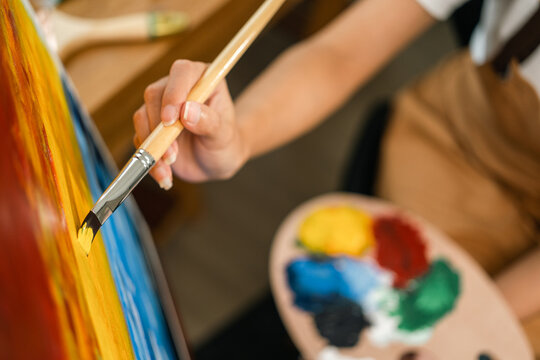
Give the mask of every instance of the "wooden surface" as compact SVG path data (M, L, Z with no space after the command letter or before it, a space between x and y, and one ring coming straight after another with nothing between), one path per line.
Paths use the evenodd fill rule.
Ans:
M495 356L495 359L516 359L531 360L533 356L522 329L490 279L472 259L455 245L444 235L432 226L411 214L405 213L386 203L352 194L328 194L307 202L292 212L282 224L275 237L270 260L270 277L272 289L281 317L289 333L305 359L316 359L318 354L324 347L326 342L318 333L313 324L312 316L293 305L293 295L288 287L285 271L287 264L292 260L306 253L295 245L298 228L305 218L316 209L327 206L346 205L356 207L375 215L389 214L397 211L421 229L428 246L428 253L430 258L441 255L448 259L461 273L462 291L456 308L436 325L432 338L425 345L412 347L426 349L437 356L437 360L475 359L484 351ZM343 355L369 357L375 359L397 359L412 346L396 344L383 348L376 347L370 343L364 332L357 346L340 351Z
M162 58L172 49L180 45L185 38L177 37L172 37L166 40L147 43L96 47L96 48L83 51L66 61L66 65L83 101L91 113L95 112L112 96L123 89L133 78L141 75L148 67L152 66ZM93 18L104 18L112 16L125 15L138 11L153 10L176 10L185 12L189 17L192 31L200 26L206 20L216 13L229 1L225 0L161 0L155 1L149 0L127 1L121 0L115 1L73 0L64 3L60 6L61 10L69 14Z

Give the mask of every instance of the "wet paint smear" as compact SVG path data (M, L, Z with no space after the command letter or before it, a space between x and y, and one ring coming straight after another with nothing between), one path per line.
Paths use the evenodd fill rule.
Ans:
M314 319L318 330L321 335L328 340L330 345L338 347L353 347L358 343L359 337L362 331L370 325L364 314L361 306L345 298L338 298L326 307L320 312L315 314Z
M423 350L416 350L414 351L409 351L402 355L399 360L436 360L436 359L432 354L428 353Z
M372 221L371 217L365 212L346 206L339 207L331 207L319 209L310 215L303 223L300 228L298 233L299 243L309 251L316 254L337 255L348 255L359 256L373 244Z
M444 259L438 259L432 263L428 273L413 283L405 290L401 290L399 294L399 304L394 314L401 318L398 328L405 331L411 332L431 327L444 316L453 310L460 292L460 277Z
M399 217L395 216L387 216L376 219L374 223L374 233L376 241L376 259L381 267L390 271L394 274L394 286L398 288L405 288L408 284L410 280L425 273L429 269L426 253L426 246L417 229Z
M291 262L287 268L287 276L289 285L295 296L295 306L309 312L317 312L333 301L337 297L343 297L360 304L371 290L379 286L385 275L369 263L344 257L337 258L324 258L320 259L304 258Z
M419 358L419 356L417 352L415 351L409 351L401 356L399 360L418 360Z
M369 357L360 357L362 358L344 355L340 353L339 349L333 346L326 346L326 347L322 349L319 353L316 358L316 360L376 360L376 359Z
M492 360L493 358L489 355L485 353L483 353L478 356L478 360Z
M362 309L361 303L370 291L379 286L384 275L369 263L344 257L337 258L302 258L291 262L287 268L287 276L290 287L294 294L294 302L297 307L314 314L314 320L321 336L327 339L331 345L339 347L350 347L356 345L362 331L370 325Z
M353 301L359 304L362 304L370 292L384 284L389 284L391 277L390 275L369 262L345 257L341 257L334 260L335 267L338 269L342 277L343 284L341 286L341 290L340 295Z
M291 289L294 295L294 302L296 306L308 312L316 312L320 311L339 294L340 290L341 276L331 261L327 260L318 260L306 258L304 259L298 259L289 264L287 268L287 278Z

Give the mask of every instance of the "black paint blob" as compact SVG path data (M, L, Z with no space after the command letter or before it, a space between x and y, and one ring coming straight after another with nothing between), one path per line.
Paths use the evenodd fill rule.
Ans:
M400 358L399 360L414 360L418 359L418 355L417 353L413 351L409 351L409 352L404 353Z
M361 306L347 299L339 297L335 299L332 303L325 306L323 310L314 315L314 319L317 327L320 334L329 341L330 345L338 347L352 347L356 345L360 335L363 330L370 325L363 312Z

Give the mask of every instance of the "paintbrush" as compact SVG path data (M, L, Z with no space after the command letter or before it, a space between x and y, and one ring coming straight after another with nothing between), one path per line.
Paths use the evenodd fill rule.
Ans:
M165 127L161 122L142 144L99 199L84 220L79 231L78 239L87 255L89 254L92 242L98 230L150 170L157 160L161 158L165 152L183 130L182 123L178 120L175 124ZM187 101L194 101L204 103L220 82L228 73L277 11L285 0L266 0L252 16L210 65L188 95Z
M51 24L59 55L64 58L82 48L101 43L109 43L147 40L179 33L189 25L188 17L185 13L174 11L160 11L144 12L121 16L99 19L90 19L70 15L58 10L53 10L47 19Z

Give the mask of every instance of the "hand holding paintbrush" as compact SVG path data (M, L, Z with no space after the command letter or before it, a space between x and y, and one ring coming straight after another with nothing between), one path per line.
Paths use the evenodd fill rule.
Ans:
M181 60L174 63L168 76L148 86L144 92L145 104L136 111L133 119L136 132L134 142L137 148L156 126L161 123L166 127L179 120L188 131L183 134L181 141L175 141L149 173L163 189L168 190L172 185L172 170L182 179L192 182L226 178L239 168L246 156L240 137L240 130L235 119L234 106L225 82L221 81L207 102L203 104L186 98L188 93L206 69L206 64ZM180 148L180 160L176 161Z
M84 220L79 233L79 241L88 255L94 236L102 225L114 211L126 198L140 181L166 152L169 147L173 144L184 128L178 120L179 112L173 111L168 115L173 115L174 123L166 127L160 122L139 148L130 160L100 198ZM266 0L207 69L187 96L187 101L204 103L268 22L285 0Z

